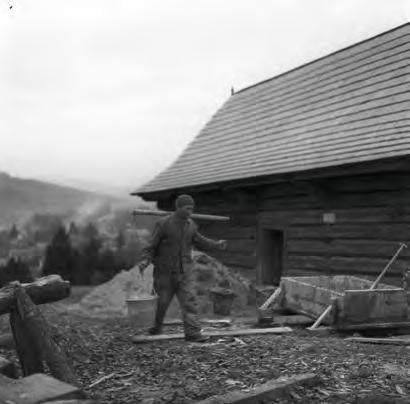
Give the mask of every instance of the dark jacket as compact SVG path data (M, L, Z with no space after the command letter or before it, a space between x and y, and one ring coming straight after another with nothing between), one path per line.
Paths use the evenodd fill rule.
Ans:
M215 248L219 249L220 247L218 242L207 238L200 234L196 224L192 219L185 220L179 217L174 213L158 221L155 227L150 241L148 245L143 251L143 259L153 263L155 268L154 275L159 273L168 272L186 272L192 265L192 247L204 250Z

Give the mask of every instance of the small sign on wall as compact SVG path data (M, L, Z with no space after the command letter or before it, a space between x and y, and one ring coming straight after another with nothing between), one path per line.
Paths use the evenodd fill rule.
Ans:
M328 224L335 224L336 222L336 214L333 212L324 212L322 216L323 223Z

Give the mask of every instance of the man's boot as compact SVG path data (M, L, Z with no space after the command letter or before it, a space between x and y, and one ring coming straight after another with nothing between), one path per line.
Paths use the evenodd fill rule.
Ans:
M162 333L162 326L154 325L156 326L154 326L150 328L149 327L148 334L153 335L158 335Z
M189 336L185 336L185 340L189 342L204 343L205 343L209 341L209 337L206 336L202 334L198 334L198 335Z

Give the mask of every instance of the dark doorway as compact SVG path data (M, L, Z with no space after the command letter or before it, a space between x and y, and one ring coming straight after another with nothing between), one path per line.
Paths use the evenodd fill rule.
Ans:
M283 270L284 240L284 234L282 230L270 229L264 228L260 230L259 249L259 282L263 284L275 285L279 285Z

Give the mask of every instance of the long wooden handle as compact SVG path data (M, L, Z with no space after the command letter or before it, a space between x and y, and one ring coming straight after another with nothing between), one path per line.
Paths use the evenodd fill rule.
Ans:
M270 305L278 299L282 292L282 290L279 286L272 294L260 307L260 309L265 309L269 307L269 305Z
M372 290L376 288L387 271L400 253L404 248L407 248L407 245L403 243L400 243L400 246L394 255L386 266L377 278L373 283L370 288L370 290Z
M200 214L194 213L192 216L193 219L201 220L220 221L225 222L230 220L230 217L226 216L211 215L205 214ZM134 209L132 213L134 215L139 215L160 216L164 216L172 214L172 212L159 210L150 210L138 209Z
M332 309L333 306L331 305L329 305L325 310L319 317L312 326L307 329L312 330L313 330L317 328L322 322L325 317L329 314Z

